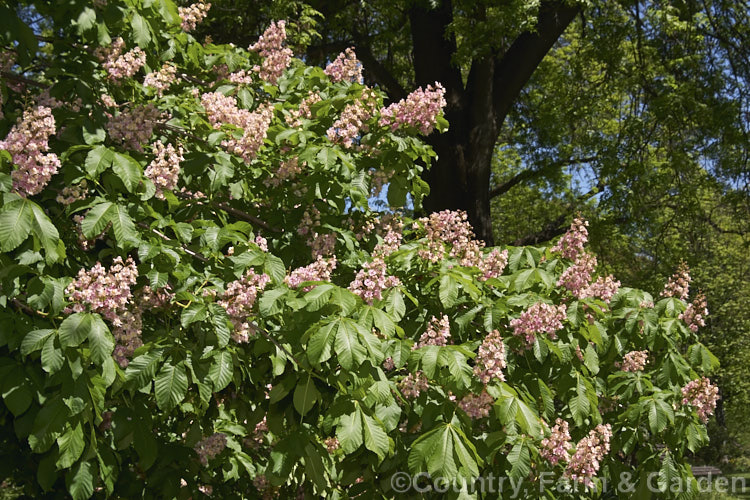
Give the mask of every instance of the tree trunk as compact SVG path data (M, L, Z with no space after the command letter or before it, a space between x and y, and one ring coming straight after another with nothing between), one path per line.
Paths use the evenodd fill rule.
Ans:
M410 16L416 84L423 87L439 81L446 89L446 105L445 116L451 126L447 133L427 136L427 142L432 145L438 156L424 176L430 187L430 193L424 202L424 211L431 212L449 209L465 210L477 236L489 245L494 244L490 204L490 185L491 163L499 130L510 109L535 69L579 11L578 6L552 1L541 2L536 31L522 33L504 53L474 60L465 85L459 69L452 64L451 59L457 48L454 36L447 29L454 18L451 0L443 0L437 8L418 2L410 9Z

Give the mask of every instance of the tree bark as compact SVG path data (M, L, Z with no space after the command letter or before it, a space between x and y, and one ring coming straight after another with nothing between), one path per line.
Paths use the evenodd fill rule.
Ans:
M424 202L424 211L431 212L449 209L465 210L477 236L489 245L494 244L490 205L490 184L491 162L500 128L513 104L538 65L579 11L579 7L552 1L541 2L536 30L522 33L504 53L474 60L464 87L459 69L450 62L456 51L456 40L447 30L453 19L452 0L443 0L436 9L417 2L409 12L411 27L416 85L423 86L439 82L446 88L446 101L445 116L451 127L445 134L433 134L426 138L439 156L424 176L430 187L430 193Z

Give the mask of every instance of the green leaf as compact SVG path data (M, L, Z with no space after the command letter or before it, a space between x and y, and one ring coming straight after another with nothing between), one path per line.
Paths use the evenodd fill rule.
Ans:
M664 492L668 491L670 487L682 480L676 467L674 461L670 452L665 452L665 453L662 459L662 464L659 472L658 485L660 491Z
M350 454L357 450L363 443L362 424L359 409L355 409L353 413L345 415L340 418L339 423L336 430L336 434L342 449L346 454Z
M359 411L362 419L362 427L365 447L376 454L382 462L389 450L389 439L381 424L377 422L374 418L364 413L360 407Z
M441 277L439 288L439 298L444 307L449 308L455 305L458 295L458 282L450 275L446 274Z
M123 182L128 191L132 193L136 191L139 186L142 179L141 166L137 161L128 155L119 153L115 153L112 166L115 173Z
M97 146L89 152L85 160L84 165L85 170L92 178L96 178L100 174L109 168L114 160L115 156L114 152L103 146Z
M157 367L162 358L163 350L157 349L138 356L130 361L126 370L125 375L126 381L136 381L139 387L142 387L150 384L156 373Z
M92 239L96 237L102 233L110 222L115 212L114 205L110 202L104 202L95 206L90 210L89 210L81 224L81 229L85 238Z
M97 364L102 365L111 358L115 345L113 337L109 329L99 315L95 315L92 320L91 328L88 333L89 345L90 346L91 358Z
M357 331L353 328L349 322L341 321L338 330L334 345L335 351L338 356L338 360L343 368L350 370L356 365L360 365L367 355L367 350L359 341Z
M214 327L214 332L216 335L219 342L219 346L222 347L227 346L231 337L230 324L230 319L225 309L219 304L212 303L208 306L211 313L211 320Z
M59 371L62 367L64 363L64 357L61 349L54 345L55 336L51 336L46 341L43 347L41 355L42 368L48 373L53 374Z
M331 347L334 341L339 324L339 320L334 320L318 328L311 336L308 342L307 349L307 355L310 362L318 364L328 360L331 356Z
M300 381L297 385L293 397L293 404L298 413L305 415L311 410L320 396L320 395L311 376L309 374L304 382Z
M85 340L89 334L91 330L94 318L93 314L85 313L75 313L64 320L59 327L59 333L60 343L63 348L68 347L75 347Z
M58 396L53 399L47 400L35 418L32 426L31 433L28 438L29 445L34 453L43 453L50 448L61 433L64 427L68 417L68 408Z
M151 32L148 24L142 16L135 12L131 21L131 25L133 29L133 36L136 43L141 47L146 47L151 40Z
M213 357L213 361L209 370L208 377L213 382L214 393L222 390L231 382L233 373L233 364L232 355L228 352L224 351Z
M66 476L66 480L68 491L74 500L85 500L91 497L94 491L94 475L93 471L94 467L92 463L87 461L83 461L76 465Z
M4 252L10 251L18 247L27 238L31 231L32 227L32 202L25 199L16 199L5 204L0 211L0 250Z
M182 311L181 316L181 325L185 328L191 324L196 322L201 321L206 319L208 315L208 310L205 304L199 303L194 302Z
M588 397L586 385L584 379L579 374L574 396L570 400L569 405L572 415L579 426L588 415L590 410L590 401Z
M529 448L525 440L519 442L514 445L507 457L508 461L511 465L511 469L509 473L510 478L518 480L527 477L530 471L531 462Z
M115 205L112 214L111 221L113 225L114 233L118 243L129 245L133 245L138 242L138 238L133 220L128 213L126 207L119 205Z
M59 252L59 247L60 241L57 229L49 218L37 204L31 202L31 206L33 218L32 229L35 235L41 242L45 250L47 262L51 263L60 260L64 257L64 253Z
M183 400L187 392L188 384L188 380L184 365L180 364L173 366L169 360L162 367L158 375L155 380L155 391L157 406L162 410L167 411L173 408Z
M59 457L56 463L57 467L62 469L71 467L80 457L83 452L85 446L85 442L82 428L80 422L78 422L59 437L57 441L59 452Z
M21 343L21 353L25 356L42 348L47 338L56 331L52 329L43 329L41 330L35 330L28 333L26 335Z

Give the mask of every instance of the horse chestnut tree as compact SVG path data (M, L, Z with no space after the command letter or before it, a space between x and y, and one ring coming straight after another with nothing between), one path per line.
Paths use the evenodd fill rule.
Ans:
M443 89L438 82L385 107L382 91L363 85L357 55L349 48L324 69L306 66L285 44L285 21L272 22L254 45L244 48L196 40L190 33L211 11L208 2L179 8L170 0L21 2L13 8L2 7L0 157L0 302L0 416L4 475L30 494L70 494L73 498L118 497L395 497L392 475L403 472L462 485L448 496L478 496L473 480L491 474L516 480L526 496L567 495L542 476L579 488L569 495L607 495L607 481L630 472L634 486L647 492L651 472L664 495L674 495L673 480L681 477L688 492L696 486L684 457L707 442L705 424L716 404L716 389L706 377L717 360L697 339L706 314L704 298L688 301L689 273L681 268L658 299L596 273L596 258L586 250L586 222L579 219L553 248L483 248L462 213L447 211L410 219L404 206L418 207L429 188L419 176L435 154L418 137L445 130ZM368 201L385 188L389 209L377 212Z

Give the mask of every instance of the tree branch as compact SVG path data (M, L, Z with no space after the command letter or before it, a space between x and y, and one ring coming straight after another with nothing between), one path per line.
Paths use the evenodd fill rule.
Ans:
M5 79L28 85L46 89L49 85L17 75L7 71L0 72L0 76Z
M373 54L370 46L360 38L358 36L355 45L355 51L358 57L363 64L364 68L373 78L376 82L385 88L390 98L395 101L405 98L407 93L403 87L388 69L376 59Z
M581 9L579 4L570 5L565 2L546 0L540 4L536 30L523 32L513 43L501 58L496 61L495 82L493 91L494 111L498 125L502 123L522 90L539 64Z
M158 230L154 228L152 228L147 224L143 222L138 222L137 225L145 229L149 230L161 238L166 241L173 241L173 240ZM180 247L189 255L205 263L209 262L209 260L197 253L184 246Z
M521 182L540 177L544 175L552 170L566 166L592 162L597 160L596 156L591 157L571 158L549 163L539 168L533 168L527 169L519 173L507 181L501 184L496 186L490 190L490 198L504 194Z
M273 227L264 221L255 216L254 216L243 211L232 207L224 203L212 203L212 205L251 223L268 231L278 233L283 232L283 230L278 228Z

